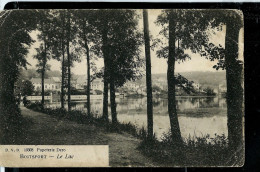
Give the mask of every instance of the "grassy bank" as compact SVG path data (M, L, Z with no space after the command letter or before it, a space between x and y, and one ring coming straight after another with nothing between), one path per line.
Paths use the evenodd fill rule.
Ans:
M51 116L55 117L59 119L65 119L77 122L77 123L94 125L98 127L102 127L106 129L107 132L115 132L119 133L126 132L138 138L142 139L146 137L146 131L144 128L140 129L137 129L137 127L129 122L129 123L119 123L114 124L113 125L111 121L106 121L101 117L94 117L95 115L94 114L88 115L86 113L79 110L71 110L69 113L67 110L60 108L53 109L51 108L43 108L41 104L42 103L37 102L35 103L31 103L26 106L27 108L35 111L44 113Z
M228 141L226 135L220 135L222 136L216 135L213 139L208 135L201 137L183 139L183 144L175 146L172 142L170 133L164 135L162 141L154 140L151 142L146 139L142 141L138 149L146 155L150 157L157 162L164 164L166 166L173 166L171 165L178 166L194 167L211 166L211 167L218 166L242 166L244 162L244 155L243 149L235 152L231 152L228 146Z
M88 116L87 114L81 111L75 110L69 112L63 109L55 109L45 108L41 107L40 103L28 104L27 108L50 115L59 119L65 119L77 122L78 123L89 124L105 128L107 132L128 133L140 139L141 139L141 143L137 149L146 156L151 157L154 161L162 164L162 166L226 166L241 165L243 162L243 157L239 157L243 154L242 150L235 155L230 152L228 145L228 141L224 134L220 136L216 135L212 138L208 135L201 137L196 137L183 139L183 145L174 146L173 142L172 142L170 133L164 134L160 142L154 135L152 140L147 140L147 133L144 128L140 129L130 123L118 123L114 125L110 122L103 121L105 119L93 117L93 115Z

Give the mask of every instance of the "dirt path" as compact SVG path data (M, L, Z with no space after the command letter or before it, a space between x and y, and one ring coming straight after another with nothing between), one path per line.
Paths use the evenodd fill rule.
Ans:
M92 125L80 124L71 121L65 120L60 120L56 118L50 116L43 113L35 112L24 107L21 107L22 114L24 118L28 121L28 126L25 133L21 136L22 144L35 145L105 145L109 145L110 166L158 166L149 159L141 154L137 149L137 147L140 142L141 141L126 133L125 134L111 133L107 133L102 129Z

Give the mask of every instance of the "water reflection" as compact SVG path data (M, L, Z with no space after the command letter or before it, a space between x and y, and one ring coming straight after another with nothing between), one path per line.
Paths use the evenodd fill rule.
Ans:
M201 98L191 97L177 97L177 105L178 117L182 136L186 138L190 136L192 137L196 136L200 136L209 134L213 137L215 133L220 135L224 133L227 137L227 116L226 101L224 98L214 97ZM118 119L121 122L130 122L134 124L139 128L146 127L147 115L147 111L146 98L116 98L117 105ZM154 132L159 139L162 135L162 134L168 132L170 126L168 112L168 101L169 100L165 99L158 98L153 100L154 122ZM91 111L97 116L102 114L103 103L102 99L92 99L91 102ZM72 109L87 111L87 106L85 101L72 101ZM60 107L60 102L48 104L48 106L53 108Z

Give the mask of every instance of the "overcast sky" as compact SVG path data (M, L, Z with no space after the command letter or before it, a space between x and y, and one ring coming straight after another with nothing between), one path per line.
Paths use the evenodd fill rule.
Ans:
M202 71L217 71L211 67L216 64L216 61L212 62L202 57L198 54L194 54L187 50L188 51L192 59L180 64L176 63L176 72ZM156 57L156 51L151 51L151 56L152 74L161 73L167 73L167 63L166 59L160 59ZM150 33L154 39L155 38L158 37L161 27L156 25L155 22L157 17L161 10L148 10L149 26ZM28 62L32 65L27 68L34 68L38 61L32 57L36 54L35 48L39 46L39 42L37 40L36 33L35 31L30 34L36 41L31 48L27 56ZM87 70L86 65L86 58L84 55L80 63L75 63L72 69L72 73L79 75L86 74ZM225 27L223 27L223 31L220 32L216 32L216 35L212 35L210 41L216 45L220 44L224 47L225 37ZM55 60L51 60L47 63L51 65L51 70L61 70L61 66L59 62ZM240 45L239 54L241 60L243 56L243 31L241 28L240 35ZM95 62L99 68L103 66L103 60L102 58ZM142 32L143 28L142 17L139 22L139 28ZM141 9L137 12L141 14Z

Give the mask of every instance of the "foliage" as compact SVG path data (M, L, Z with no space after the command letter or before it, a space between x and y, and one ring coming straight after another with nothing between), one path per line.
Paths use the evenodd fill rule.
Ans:
M0 42L1 46L1 58L2 60L7 59L3 64L9 69L5 72L8 72L11 76L12 74L13 79L16 80L18 76L19 72L18 73L19 67L23 67L26 68L27 62L25 58L28 52L29 46L35 41L30 38L29 32L34 29L35 29L37 14L39 13L35 12L34 16L32 11L4 11L2 16L1 17L1 24L0 28L1 40Z
M31 38L29 34L31 31L35 29L38 15L38 11L25 10L8 10L6 11L1 11L0 26L0 78L1 82L0 87L0 114L1 118L0 127L0 140L1 144L12 144L20 133L21 129L20 130L22 119L21 121L20 111L16 103L14 95L14 84L17 80L19 75L19 69L22 67L26 68L27 63L26 58L27 53L28 55L28 50L34 41Z
M216 94L213 89L212 89L209 87L208 87L205 89L204 90L207 96L215 96Z
M111 63L109 64L113 64L114 68L115 85L118 87L122 86L127 80L134 80L139 78L143 76L142 69L144 61L140 56L140 47L142 44L142 34L138 31L137 27L138 21L138 17L135 10L97 10L96 14L97 20L94 24L95 24L98 33L100 36L103 30L104 26L103 20L107 20L108 24L108 36L107 34L108 40L108 47ZM102 44L97 44L92 47L94 53L98 56L98 55L103 54Z
M190 81L181 75L179 73L176 77L175 75L175 85L183 89L186 93L190 94L191 93L195 93L195 90L193 84L195 82L191 81Z
M220 135L215 134L215 136L211 137L207 135L200 137L195 136L183 139L183 143L182 147L173 147L171 132L164 134L161 141L154 139L152 143L144 139L139 146L139 150L143 152L145 155L150 156L153 160L166 166L172 166L173 164L176 166L180 165L181 166L191 166L195 167L204 166L227 166L239 164L241 163L241 157L235 156L231 152L228 146L228 142L227 138L224 134Z
M50 70L50 65L47 64L47 62L50 58L49 54L45 51L47 51L43 46L42 44L39 48L36 48L36 50L37 54L33 57L38 60L38 64L36 65L37 69L36 71L41 74L46 72L46 71Z
M36 102L32 103L27 103L26 107L35 111L44 113L53 117L55 117L59 119L60 120L65 119L77 122L82 124L89 124L104 128L109 132L115 132L119 133L126 132L136 137L141 139L145 139L147 135L146 130L143 128L139 129L134 125L130 123L117 123L116 125L112 125L111 121L110 120L108 124L102 117L95 117L96 115L94 114L90 115L90 116L83 112L78 110L72 110L69 112L66 110L62 108L55 109L49 108L44 108L40 102Z
M176 37L176 43L177 45L175 51L176 56L175 58L178 63L182 62L192 58L186 53L188 49L193 53L199 53L203 57L212 61L218 60L218 64L213 67L217 69L221 68L224 69L224 49L222 45L216 45L209 41L210 36L210 32L214 29L222 30L223 24L223 20L219 20L216 16L223 15L226 11L220 14L220 12L216 10L210 11L212 10L173 10L173 16L170 15L171 10L164 10L161 15L159 15L155 24L163 26L162 31L161 29L160 34L165 38L161 39L154 39L153 44L153 48L159 48L156 53L159 58L168 58L168 46L163 43L163 39L169 39L168 30L169 29L168 22L169 18L173 17L176 23L175 31ZM212 33L215 34L215 32Z
M97 95L102 95L103 93L103 91L99 90L93 90L95 91Z
M71 91L71 95L86 95L86 89L82 90L72 89Z
M89 60L93 60L91 63L91 68L94 73L96 69L96 67L94 61L95 59L96 61L98 57L95 53L91 52L95 50L93 47L100 43L101 38L99 34L97 32L97 27L95 26L96 18L96 10L78 10L74 12L75 25L78 27L77 33L78 41L77 43L81 46L79 47L84 47L82 51L84 51L82 53L91 55Z
M200 137L194 136L183 139L183 143L184 143L182 147L174 147L172 141L170 132L166 133L162 136L161 141L157 140L156 136L154 135L152 140L147 139L147 131L143 128L139 129L135 126L130 123L118 123L115 127L111 122L107 123L101 118L97 117L93 114L94 115L89 116L85 113L77 110L73 110L70 112L64 109L58 109L42 108L41 103L37 102L28 105L27 108L37 111L45 113L60 120L65 119L69 120L74 121L81 124L90 124L99 127L105 128L107 132L114 132L121 133L125 132L130 134L142 140L140 144L138 149L147 156L151 157L153 160L166 166L172 166L173 164L176 166L180 165L191 166L224 166L233 165L234 162L240 164L241 159L238 155L237 157L230 153L227 137L223 134L224 135L216 135L212 137L207 135Z
M152 91L155 92L160 92L161 90L161 88L159 86L155 85L153 86L152 87Z
M34 87L31 81L27 80L26 80L22 82L21 87L21 92L22 96L24 96L27 95L25 96L32 95L34 92Z

